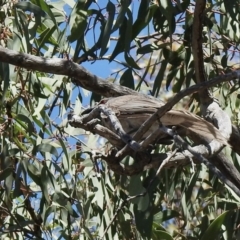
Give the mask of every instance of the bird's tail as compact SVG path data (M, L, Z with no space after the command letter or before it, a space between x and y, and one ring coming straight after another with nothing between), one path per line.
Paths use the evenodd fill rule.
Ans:
M165 115L161 118L161 120L164 125L169 125L169 123L175 123L170 125L173 125L180 126L197 135L210 142L215 139L216 140L225 145L229 145L228 144L225 138L217 128L212 125L212 124L196 115L191 113L187 111L175 110L171 110ZM171 119L170 121L168 120Z

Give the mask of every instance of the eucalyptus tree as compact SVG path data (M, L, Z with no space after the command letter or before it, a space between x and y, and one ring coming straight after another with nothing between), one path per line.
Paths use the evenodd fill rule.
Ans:
M240 2L231 0L206 1L202 0L108 1L78 0L46 1L40 0L20 1L2 0L0 4L0 93L1 101L0 114L1 162L0 215L1 237L12 239L238 239L240 234L238 229L240 189L240 136L238 128L239 110L239 26Z

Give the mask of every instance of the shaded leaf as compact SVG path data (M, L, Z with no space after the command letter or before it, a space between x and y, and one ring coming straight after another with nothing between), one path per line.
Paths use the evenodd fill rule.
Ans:
M123 74L120 79L120 85L125 86L129 88L134 89L134 79L132 74L132 70L130 68L126 70Z
M55 147L50 144L41 144L37 146L36 145L35 151L38 152L48 152L52 154L56 157L58 157L58 153Z
M2 103L4 102L7 94L10 82L9 69L9 64L7 63L0 62L0 80L3 81L4 85L3 86L3 90L0 94L0 98Z
M20 122L21 121L25 122L26 124L27 122L27 130L30 135L32 134L33 131L34 133L34 129L32 121L25 115L21 114L18 114L15 118L15 120Z
M117 43L109 59L110 63L113 59L115 59L118 54L124 51L125 41L125 37L127 34L126 30L128 22L126 17L125 17L119 29L119 38Z
M156 76L153 87L152 94L153 96L157 97L159 93L163 79L164 79L164 75L168 62L167 60L163 60L161 63L161 64L158 74Z
M137 20L134 23L132 27L132 39L135 39L140 32L149 24L153 17L156 10L157 10L157 6L154 4L150 6L147 5L149 5L149 1L145 0L147 1L141 1L141 5L139 9L138 16Z
M68 35L68 40L71 42L73 42L81 38L84 33L85 30L87 25L87 13L84 9L85 1L83 0L79 0L72 11L71 16L69 23L70 31L71 32L69 36Z
M102 56L106 53L107 49L108 42L110 37L112 27L115 14L115 6L110 0L107 5L108 18L104 28L102 37L101 46L100 56Z
M123 21L129 5L132 2L129 0L125 0L121 2L121 6L116 20L114 25L112 29L112 33L118 29L121 25Z
M222 225L227 218L229 213L230 212L226 211L216 218L210 225L203 235L201 239L202 240L215 239L215 237L222 233L222 228L221 230Z
M8 178L6 177L9 177L13 171L13 169L9 167L7 168L6 168L2 171L0 173L0 181L2 181L6 179Z
M46 14L45 13L43 9L42 9L38 6L30 2L17 2L15 5L16 8L19 8L23 10L24 11L28 11L32 12L37 15L39 15L43 17L45 17Z
M125 56L124 54L126 62L133 68L137 69L141 69L132 57L127 53L125 53Z
M178 217L179 217L180 214L176 211L172 210L164 210L162 211L161 211L154 215L153 220L155 222L159 224L161 224L165 221L167 221L173 218Z
M148 238L146 239L150 239L151 234L152 230L153 217L151 209L151 205L146 211L140 211L137 209L137 205L134 205L134 213L136 224L137 229L141 234L142 236Z

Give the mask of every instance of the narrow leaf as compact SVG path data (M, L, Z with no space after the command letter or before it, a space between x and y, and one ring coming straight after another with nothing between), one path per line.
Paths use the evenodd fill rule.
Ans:
M76 40L80 39L84 33L85 30L87 25L87 13L84 9L84 2L82 1L78 1L73 10L71 14L71 17L69 23L70 30L71 34L67 37L70 42L74 42Z
M102 37L101 47L100 56L102 56L106 53L107 49L107 47L109 40L111 32L111 29L112 27L115 14L115 6L110 0L107 5L108 18L106 23L105 26Z
M134 89L134 79L132 74L132 70L130 68L126 70L123 74L120 79L120 85L125 86L129 88Z
M39 152L48 152L52 154L57 157L58 157L58 153L55 147L49 144L41 144L37 146L36 147L36 151Z

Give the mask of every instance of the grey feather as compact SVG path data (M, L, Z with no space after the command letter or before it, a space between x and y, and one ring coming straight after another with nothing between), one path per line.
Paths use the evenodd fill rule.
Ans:
M126 95L118 97L111 98L104 100L105 104L115 112L118 118L121 123L123 128L127 133L131 133L137 130L142 124L145 121L159 108L164 104L163 102L156 100L140 96L130 95ZM198 116L188 111L178 110L169 110L160 120L164 126L174 126L182 128L189 131L204 139L209 142L215 139L224 144L227 145L226 139L222 136L221 132L210 123ZM144 136L144 138L157 129L159 125L157 120Z

